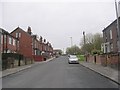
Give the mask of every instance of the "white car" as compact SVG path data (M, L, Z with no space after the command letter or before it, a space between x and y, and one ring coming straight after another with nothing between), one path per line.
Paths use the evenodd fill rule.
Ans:
M70 55L68 61L69 65L70 64L74 63L72 64L76 63L74 64L79 64L79 62L78 58L74 55Z

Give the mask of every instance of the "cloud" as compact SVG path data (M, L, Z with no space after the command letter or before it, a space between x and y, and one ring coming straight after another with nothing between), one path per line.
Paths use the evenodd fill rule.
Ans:
M22 3L16 2L3 2L3 24L4 28L8 31L12 31L14 29L18 26L19 26L25 30L26 30L28 26L31 26L33 33L40 35L38 36L42 36L45 38L53 44L55 48L65 48L69 46L70 46L70 38L68 37L73 37L73 44L79 45L80 41L80 40L83 36L82 37L82 32L84 31L87 33L94 33L99 32L101 33L103 28L110 22L115 19L114 2L103 3L102 1L101 3L95 2L79 2L79 3L75 1L74 3L64 2L55 3L57 2L50 3L48 2L38 2L40 3L34 2L30 2L32 3L26 2L20 2Z

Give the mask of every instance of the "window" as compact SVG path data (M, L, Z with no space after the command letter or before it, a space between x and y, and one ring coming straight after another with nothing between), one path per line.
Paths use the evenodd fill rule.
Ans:
M7 52L8 53L12 53L12 51L8 49Z
M15 47L15 39L13 39L13 44Z
M7 36L5 34L4 36L4 43L6 43L6 40Z
M9 37L9 44L12 44L12 39L13 38Z
M21 33L17 32L16 34L16 38L17 38L21 37Z
M3 35L1 35L1 44L3 44Z
M37 55L37 50L35 50L35 55Z
M21 37L21 33L19 33L19 37Z
M112 52L113 50L113 44L110 44L110 48Z
M20 37L17 35L20 33L16 33L16 38Z
M112 30L110 30L110 39L112 39Z
M119 43L120 43L118 40L117 43L118 52L120 52L120 47Z

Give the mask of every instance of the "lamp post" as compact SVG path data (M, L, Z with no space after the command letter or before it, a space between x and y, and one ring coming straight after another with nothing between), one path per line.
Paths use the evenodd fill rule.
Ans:
M72 37L70 37L71 43L71 48L73 46Z

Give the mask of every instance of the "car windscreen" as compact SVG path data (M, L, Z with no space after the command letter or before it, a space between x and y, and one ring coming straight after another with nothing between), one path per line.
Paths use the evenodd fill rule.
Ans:
M76 59L77 57L76 56L72 56L72 57L69 58L71 59Z

